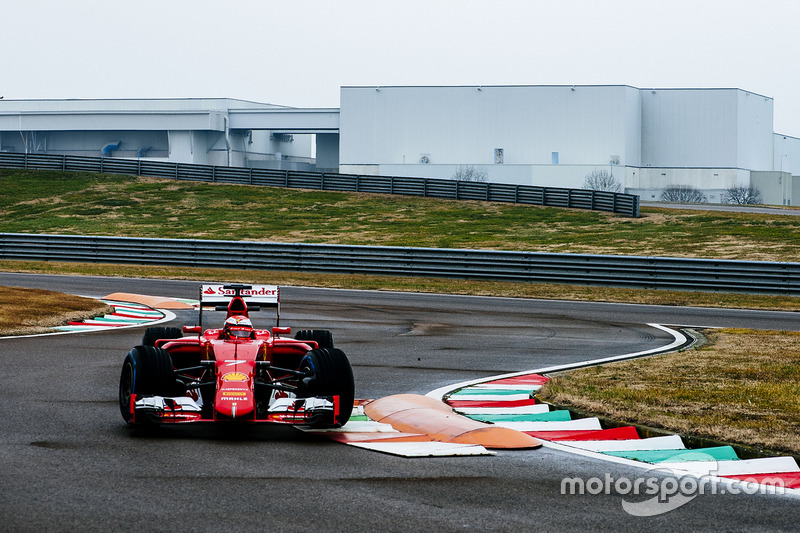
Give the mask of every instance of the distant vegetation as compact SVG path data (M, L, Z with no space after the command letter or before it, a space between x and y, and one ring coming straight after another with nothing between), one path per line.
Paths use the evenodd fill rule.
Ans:
M617 193L622 192L622 185L612 174L604 169L595 169L585 177L583 188L589 190L612 192Z
M660 200L664 202L698 203L706 203L708 198L698 189L689 185L669 185L663 189L660 195Z

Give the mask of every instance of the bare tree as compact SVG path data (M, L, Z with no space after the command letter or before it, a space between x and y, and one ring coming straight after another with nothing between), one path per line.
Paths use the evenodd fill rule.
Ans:
M595 169L585 177L583 188L589 190L613 192L617 193L621 191L622 187L619 181L605 169Z
M486 182L488 179L488 172L484 169L476 169L473 165L465 166L459 165L451 178L458 181L481 182Z
M732 204L760 204L762 201L762 197L760 191L751 186L750 187L738 186L727 189L723 197L723 203Z
M678 202L701 203L707 203L707 198L701 191L694 187L689 185L669 185L663 189L660 196L660 200L664 202Z

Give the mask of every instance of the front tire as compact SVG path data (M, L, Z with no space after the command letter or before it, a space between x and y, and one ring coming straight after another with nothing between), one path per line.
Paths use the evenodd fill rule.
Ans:
M311 397L324 397L339 396L339 413L332 423L332 427L338 427L346 424L352 413L354 401L354 380L352 368L343 350L335 349L319 349L308 352L301 362L300 370L306 372L311 379L306 387L302 396Z
M169 353L162 349L149 346L136 346L128 353L124 360L120 378L119 393L119 404L122 417L126 422L131 423L133 419L133 408L132 403L133 397L158 395L163 396L173 396L177 391L178 387Z
M320 349L334 349L334 342L332 333L327 330L299 330L295 336L295 340L306 341L315 341Z
M183 333L181 328L173 327L148 327L143 334L142 343L143 346L155 346L155 342L160 339L177 339L182 337Z

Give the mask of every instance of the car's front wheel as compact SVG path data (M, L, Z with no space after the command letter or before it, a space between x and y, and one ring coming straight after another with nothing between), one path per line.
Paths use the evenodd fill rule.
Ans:
M147 346L155 346L155 342L160 339L177 339L182 337L183 333L181 328L173 327L166 327L159 326L155 327L148 327L143 334L142 345Z
M302 395L309 397L329 397L338 396L339 413L329 425L336 427L344 425L350 418L354 402L354 380L352 368L346 355L341 349L319 349L308 352L301 362L300 368L308 377Z
M315 341L320 349L333 349L334 345L333 334L327 330L301 330L296 333L295 338L296 340L305 341Z
M149 346L137 346L132 349L124 359L119 386L119 404L121 413L124 420L130 423L133 419L133 407L134 397L153 395L171 396L176 394L178 386L169 353L162 349Z

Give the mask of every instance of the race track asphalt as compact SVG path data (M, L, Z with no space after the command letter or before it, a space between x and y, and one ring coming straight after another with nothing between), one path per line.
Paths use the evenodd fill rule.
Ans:
M726 530L795 530L800 513L800 500L786 496L705 494L668 513L646 518L627 515L621 504L636 497L617 494L561 495L563 478L643 477L644 471L549 449L498 452L496 456L407 459L344 446L285 427L170 427L151 432L132 431L123 424L116 401L121 359L141 338L143 327L107 332L0 340L0 531L135 531L413 531L520 531L548 529L557 531ZM475 378L644 350L668 344L672 338L647 323L799 330L796 314L393 293L325 290L287 287L282 290L282 324L297 329L330 329L354 366L357 398L375 398L397 393L425 393L440 386ZM0 273L0 285L45 288L98 297L117 291L196 299L198 283L110 278L90 278ZM196 313L180 311L174 325L194 324Z

